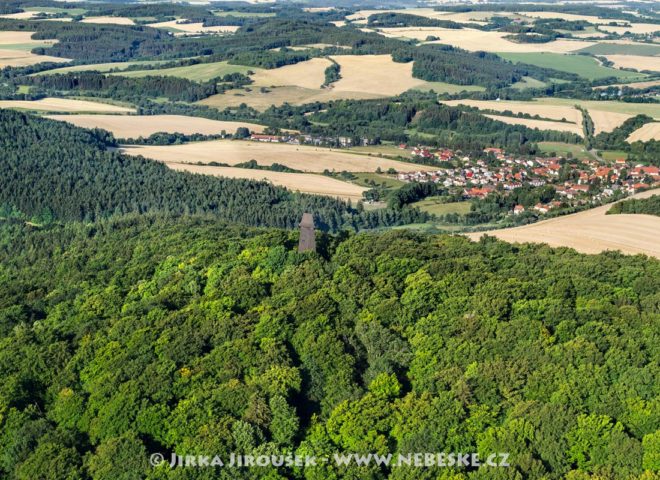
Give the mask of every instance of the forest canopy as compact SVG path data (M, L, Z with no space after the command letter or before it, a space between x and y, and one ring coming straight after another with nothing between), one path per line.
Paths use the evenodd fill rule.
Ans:
M542 246L514 246L490 239L475 244L462 237L415 235L404 231L319 238L319 254L295 252L297 233L232 226L207 219L132 215L120 219L36 229L18 222L2 223L0 231L0 477L19 480L106 479L218 479L439 478L651 479L660 466L660 419L659 389L660 261L611 253L594 256ZM184 455L295 452L301 455L331 455L335 452L405 453L414 452L508 452L510 467L500 469L430 468L320 465L312 468L192 469L152 468L147 462L151 453Z

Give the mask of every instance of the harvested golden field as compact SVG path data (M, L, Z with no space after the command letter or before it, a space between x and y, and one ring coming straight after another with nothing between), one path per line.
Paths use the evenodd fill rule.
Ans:
M577 124L572 123L538 120L487 114L486 117L509 124L518 125L522 125L532 129L536 128L540 130L549 130L562 131L576 134L581 136L583 135L582 126Z
M560 13L548 11L543 11L541 12L525 12L519 13L519 16L523 16L533 18L553 19L560 18L569 21L578 21L582 20L594 24L607 24L616 20L608 19L603 19L596 16L581 15L564 13Z
M70 59L50 56L33 54L29 52L9 49L2 49L0 44L0 68L11 66L17 67L22 66L27 66L45 62L56 62L65 63L70 61Z
M623 122L632 117L632 115L624 113L610 112L593 109L589 109L588 111L594 125L594 134L596 135L602 132L610 132L622 124Z
M22 12L10 14L6 14L0 15L0 18L12 19L19 20L23 20L30 19L38 14L38 12L34 11L25 11L27 12Z
M367 55L359 56L343 55L332 57L341 67L341 79L332 85L332 93L347 92L357 92L387 96L396 95L415 87L421 86L428 82L412 77L413 62L405 63L395 63L390 55Z
M262 86L266 87L277 86L294 86L311 89L319 89L324 82L325 78L325 69L332 64L328 59L322 58L314 58L306 61L273 69L257 71L251 78L254 80L254 87Z
M43 62L67 62L71 60L69 59L44 55L37 55L30 52L33 48L41 46L47 46L56 42L55 40L34 40L31 38L34 32L12 31L0 31L0 68L8 66L25 66L32 65Z
M0 100L0 108L8 108L28 110L77 113L78 112L87 112L92 113L96 112L103 113L133 113L134 109L96 102L81 100L48 97L43 99L33 101L21 100Z
M630 68L638 70L651 70L656 72L660 72L660 57L639 56L633 55L607 55L606 57L609 61L613 62L615 67L622 68Z
M441 11L436 11L431 8L410 8L406 9L367 10L361 10L345 18L353 23L362 25L367 24L369 16L380 13L401 13L415 15L431 19L450 20L459 23L467 23L486 24L489 18L496 16L513 16L513 14L489 12L463 12L457 13Z
M545 243L553 247L569 247L583 253L594 254L609 250L618 250L627 254L643 254L660 258L660 243L658 239L660 232L660 217L648 215L630 214L606 215L607 211L611 208L611 204L574 214L559 217L515 228L472 233L466 235L473 240L477 240L486 234L509 242L520 243ZM657 189L634 195L635 198L645 198L658 193Z
M328 59L317 58L296 64L269 70L260 70L251 76L255 80L250 92L242 90L233 90L201 100L200 104L222 108L237 106L244 103L259 110L264 110L272 105L279 105L286 103L297 105L318 101L328 101L338 99L370 99L396 95L412 88L459 91L463 89L475 90L479 87L463 87L435 82L428 82L412 77L412 63L395 63L389 55L338 55L332 57L341 67L340 80L325 88L320 88L325 79L324 71L331 63ZM267 90L262 91L261 86Z
M196 23L179 23L179 20L174 20L170 21L151 24L147 26L157 28L162 28L171 30L186 34L211 33L233 33L239 29L239 26L218 26L204 27L202 22Z
M151 145L143 146L124 146L121 151L133 155L140 155L167 163L171 162L188 163L208 163L215 162L224 163L232 166L255 159L259 165L268 166L277 163L296 170L319 173L325 171L375 172L378 168L385 171L392 167L399 172L425 170L424 166L389 159L349 153L345 151L319 147L291 145L289 144L226 140L216 140L212 141L196 142L182 145L162 146Z
M636 130L628 137L626 141L630 143L637 141L645 142L651 140L656 140L660 141L660 123L657 122L653 123L648 123Z
M564 120L577 124L581 124L582 120L582 116L580 111L572 106L556 105L542 105L535 102L513 101L499 101L473 100L466 99L462 100L443 101L442 103L450 106L465 105L478 108L482 110L492 110L501 112L508 110L515 114L521 113L532 115L538 115L543 118L558 120L566 119Z
M147 137L158 132L213 135L219 134L223 131L232 134L240 127L248 128L251 132L262 133L265 127L258 124L243 122L219 121L202 118L177 115L155 115L151 116L125 115L48 115L47 117L55 120L64 121L83 128L100 128L112 132L117 138L130 138Z
M274 185L305 193L328 196L356 202L362 199L362 193L367 190L366 188L325 176L306 173L292 173L225 167L204 166L181 163L167 163L168 167L176 170L222 177L269 181Z
M604 89L611 87L619 87L617 88L625 87L639 89L644 89L649 87L656 86L660 85L660 80L651 80L653 81L623 83L601 86L592 87L597 90Z
M337 99L365 99L382 98L382 95L359 92L335 92L325 89L309 89L296 86L283 86L266 89L263 93L260 89L253 89L250 93L243 90L231 90L223 94L214 95L198 102L200 104L222 109L229 107L236 107L243 103L262 112L273 105L280 105L287 103L294 105L300 105L316 101L327 101Z
M393 38L408 38L424 42L430 36L438 36L439 40L430 42L450 45L472 51L503 52L512 52L516 53L535 52L566 53L595 45L595 42L562 39L542 44L527 43L527 44L513 42L503 37L511 35L507 32L487 31L465 28L460 30L434 27L395 27L378 29L378 33Z
M132 19L124 17L108 16L98 16L96 17L87 17L80 21L83 23L106 24L125 25L134 25L135 23Z
M656 24L640 23L631 23L629 27L627 26L615 26L603 25L599 27L599 29L608 32L615 33L619 35L622 35L628 32L635 34L650 34L655 32L660 31L660 25Z
M559 105L572 107L577 104L586 109L594 122L594 127L595 133L612 130L620 125L628 118L640 114L644 114L654 118L660 119L660 110L655 104L643 103L634 103L610 101L594 101L556 98L538 98L533 102L542 105Z

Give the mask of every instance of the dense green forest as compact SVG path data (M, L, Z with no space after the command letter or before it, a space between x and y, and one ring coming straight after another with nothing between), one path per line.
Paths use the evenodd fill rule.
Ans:
M0 186L0 217L28 217L39 223L54 220L90 220L132 212L141 213L155 211L174 214L207 213L220 219L258 226L295 227L305 211L314 212L318 226L323 230L356 229L410 223L428 220L428 215L411 208L363 211L361 204L354 207L333 198L295 193L268 183L229 179L173 171L158 162L120 154L106 149L116 141L106 131L80 129L65 123L0 109Z
M616 203L609 209L608 214L644 214L660 216L660 195L654 195L644 199L631 199Z
M319 254L297 254L295 232L247 229L193 216L175 220L149 215L37 229L15 222L2 222L0 239L0 476L12 480L109 479L367 479L651 479L660 466L659 342L660 261L611 253L593 256L542 246L514 246L490 239L476 244L460 237L416 235L404 232L319 238ZM211 469L150 467L147 459L154 452L210 455L295 453L321 456L341 452L381 453L448 452L510 453L508 468L433 468L320 465L306 468Z

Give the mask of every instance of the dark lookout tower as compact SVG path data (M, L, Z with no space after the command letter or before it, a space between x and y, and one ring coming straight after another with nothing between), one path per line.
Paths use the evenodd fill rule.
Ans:
M300 234L298 251L301 252L312 251L316 250L315 234L314 227L314 222L312 214L308 213L304 213L301 221L299 225L300 229Z

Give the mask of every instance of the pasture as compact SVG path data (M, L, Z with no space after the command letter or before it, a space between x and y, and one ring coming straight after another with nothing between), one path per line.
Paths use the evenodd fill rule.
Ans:
M292 173L228 167L219 167L204 165L196 165L185 163L167 163L169 168L180 171L224 177L266 181L274 185L284 187L290 190L305 193L328 196L356 202L362 199L362 194L368 189L363 187L326 176L308 173Z
M140 65L144 66L155 65L168 62L167 60L162 60L160 61L142 61L124 62L106 63L96 64L76 65L74 66L57 68L36 73L31 75L65 74L71 72L96 71L96 72L105 73L114 70L123 70L130 67Z
M116 138L130 138L147 137L158 132L211 135L220 134L224 131L232 135L240 127L248 128L250 132L261 133L266 128L262 125L244 122L224 121L213 120L202 118L177 115L156 115L150 116L128 115L48 115L47 117L55 120L64 121L83 128L100 128L111 132Z
M25 100L0 100L0 108L5 108L35 111L46 111L51 112L74 113L133 113L134 109L109 104L83 100L69 99L48 97L38 100L31 101Z
M584 145L578 144L571 144L559 142L539 142L538 145L540 151L544 153L548 153L560 156L568 157L569 156L578 160L592 160L595 158L585 149Z
M533 65L544 68L549 68L575 74L587 79L592 80L609 77L615 77L619 79L630 79L644 77L637 73L624 71L602 66L597 60L591 57L582 55L567 55L555 53L497 53L504 59L517 63L524 63Z
M643 254L660 258L660 243L657 236L660 231L660 217L648 215L629 214L605 215L610 208L610 204L574 214L562 216L528 225L512 228L466 234L474 241L485 235L493 236L505 241L515 243L544 243L554 247L569 247L586 254L596 254L608 250L618 250L627 254ZM633 195L637 198L645 198L657 193L657 189Z
M163 146L154 145L140 146L125 146L120 150L131 155L139 155L163 162L196 163L209 164L213 162L223 163L232 166L252 160L263 166L271 166L274 162L299 171L318 173L325 171L374 172L379 168L384 171L392 168L399 172L415 171L432 168L390 159L354 154L346 151L320 147L302 146L288 144L230 140L213 140L215 141L194 142L181 145Z
M202 63L186 66L152 70L140 70L121 72L115 73L118 75L136 78L150 76L173 76L183 78L194 81L207 81L213 78L222 76L233 73L239 73L246 74L250 71L258 71L261 69L254 67L248 67L240 65L231 65L226 61L220 62Z
M414 203L411 206L419 208L421 210L434 215L442 215L454 213L461 215L466 214L470 212L471 205L470 201L455 202L447 203L446 198L438 197L429 197L425 199Z
M654 44L640 43L624 41L604 41L581 50L575 53L585 53L602 56L607 55L627 55L650 56L660 55L660 45Z
M651 140L655 140L660 141L660 122L655 122L653 123L648 123L636 130L628 137L626 141L630 143L637 141L645 142Z

